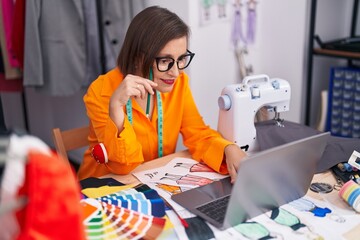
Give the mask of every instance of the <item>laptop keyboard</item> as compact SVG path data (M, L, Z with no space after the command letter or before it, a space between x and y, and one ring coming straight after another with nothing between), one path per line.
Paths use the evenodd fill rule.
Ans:
M196 208L198 210L216 221L220 223L222 223L224 220L228 203L230 198L230 195L223 197L215 200L206 204Z

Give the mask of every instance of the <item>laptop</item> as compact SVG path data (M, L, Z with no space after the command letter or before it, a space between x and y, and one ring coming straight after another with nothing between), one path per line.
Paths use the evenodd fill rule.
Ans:
M309 188L318 163L326 146L330 133L327 132L308 137L266 150L259 152L247 157L241 162L235 183L231 185L229 177L211 183L207 185L192 189L178 194L172 195L171 199L191 212L207 221L219 229L225 229L239 224L249 219L281 206L304 196Z

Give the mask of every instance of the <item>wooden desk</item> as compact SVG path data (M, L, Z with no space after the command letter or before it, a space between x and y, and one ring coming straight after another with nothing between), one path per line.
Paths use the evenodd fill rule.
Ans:
M131 172L133 173L156 168L163 166L176 157L180 157L191 158L191 154L186 150L184 151L178 152L164 157L147 162L141 165ZM349 205L338 196L338 191L334 190L331 192L324 195L316 193L310 190L309 189L306 195L321 201L326 201L332 204L341 209L352 209ZM312 182L321 182L328 183L332 185L336 183L336 180L331 171L326 172L314 175ZM103 177L111 177L117 180L126 184L137 184L141 182L131 174L126 175L122 175L108 174ZM344 235L345 239L355 239L359 236L360 232L360 225L357 225L355 228L348 232Z
M176 157L192 158L191 157L191 155L188 150L184 150L173 154L167 155L167 156L150 161L144 163L132 171L132 173L134 173L146 170L157 168L163 166ZM135 177L132 174L124 175L109 174L102 177L111 177L125 184L137 184L141 182ZM333 185L336 181L334 177L330 171L327 172L314 175L313 182L324 182L329 183ZM313 196L317 194L314 194L309 190L308 194L309 194Z
M309 189L306 195L319 200L321 201L325 201L326 200L337 207L343 209L351 209L351 207L344 201L341 198L338 194L338 189L333 189L333 191L322 195L314 192ZM315 174L313 178L312 182L322 182L331 184L333 187L336 183L336 180L332 172L330 170L323 173Z
M157 168L165 165L175 157L180 157L191 158L191 155L188 150L184 150L176 153L144 163L131 172L134 173L146 170ZM333 204L338 207L344 209L349 208L349 205L338 196L338 191L334 190L326 195L321 195L312 191L309 189L306 195L324 202L324 196L327 200L331 200L331 204ZM331 171L326 172L317 174L314 175L312 182L321 182L328 183L332 185L336 184L336 180ZM141 182L131 174L125 175L108 174L102 177L111 177L125 184L138 184Z

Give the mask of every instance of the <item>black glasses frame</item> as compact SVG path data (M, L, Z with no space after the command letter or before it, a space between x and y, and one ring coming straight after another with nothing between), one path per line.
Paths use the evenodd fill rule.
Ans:
M187 54L182 55L176 60L170 57L159 57L155 58L156 62L156 65L159 72L165 72L170 70L173 66L175 62L179 70L182 70L189 66L195 54L188 50L187 49ZM159 61L163 60L161 59L170 59L173 61L169 63L167 69L165 70L160 70L159 67ZM180 68L179 65L179 58L188 57L186 56L190 56L190 58L188 62L184 67Z

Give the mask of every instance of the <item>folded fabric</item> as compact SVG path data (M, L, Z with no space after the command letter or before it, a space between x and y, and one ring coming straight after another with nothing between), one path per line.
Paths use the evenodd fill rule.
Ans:
M284 121L284 127L279 127L275 125L273 120L256 123L257 137L259 147L261 151L287 143L321 133L321 132L311 127L296 123L287 121ZM348 138L331 136L329 139L323 154L317 165L316 173L324 172L337 164L341 162L346 162L349 158L354 150L360 151L360 138Z
M153 199L160 198L159 194L153 189L152 189L142 192L144 194L147 199Z
M134 189L135 185L125 185L123 186L104 186L96 188L87 188L82 190L81 192L87 197L92 198L96 198L104 196L121 191L125 190L135 192L138 192Z
M30 149L34 149L45 154L50 154L50 148L41 140L33 136L20 136L14 133L8 136L8 145L6 148L6 160L0 188L0 205L4 205L11 204L19 200L17 196L18 190L23 186L26 181L26 172L27 156ZM0 216L0 231L1 239L11 239L19 233L19 228L15 213L12 211Z
M102 178L90 177L80 181L80 184L82 189L99 187L104 186L121 186L126 185L122 183L113 178Z
M55 155L46 155L37 151L29 151L28 156L28 161L26 165L26 180L23 187L19 191L19 196L27 196L28 202L26 206L21 210L17 214L18 219L21 231L17 239L85 239L84 226L82 222L82 214L80 202L80 187L77 182L75 174L67 164Z

